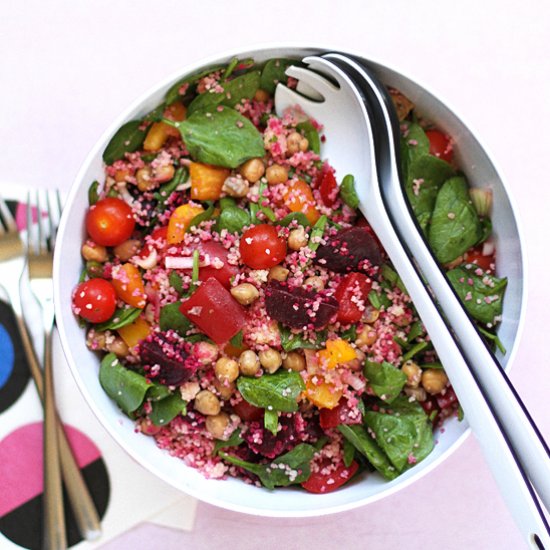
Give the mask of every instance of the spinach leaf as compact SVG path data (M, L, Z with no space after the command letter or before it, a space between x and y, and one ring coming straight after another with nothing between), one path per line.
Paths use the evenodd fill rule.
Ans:
M292 212L277 222L279 226L287 227L295 220L300 225L306 228L310 226L309 220L307 218L304 213L300 212Z
M180 310L180 301L163 306L160 310L159 319L159 324L161 331L166 331L172 329L182 336L184 336L193 325L189 320Z
M219 71L227 67L224 65L220 65L216 66L213 66L200 72L190 76L185 77L179 80L174 84L170 87L165 96L165 102L168 106L181 98L179 91L183 85L188 84L192 85L199 81L202 78L214 72Z
M411 343L417 338L426 334L425 329L421 321L416 321L410 325L409 332L407 336L407 342Z
M191 220L187 229L188 232L190 228L200 225L202 222L210 220L213 216L215 208L214 207L214 203L212 202L207 209L202 212L198 214Z
M297 124L296 128L298 132L301 132L308 141L309 149L318 155L320 155L320 148L321 144L319 134L317 130L310 120L308 120Z
M391 412L384 412L367 411L364 417L364 422L376 436L376 441L387 455L394 466L401 472L408 468L410 464L418 463L431 453L434 445L433 440L432 427L426 414L418 402L409 402L407 398L401 396L392 403Z
M381 363L372 362L367 360L365 363L364 374L368 381L369 386L377 396L387 403L391 403L395 400L402 390L407 380L407 376L402 371L391 364L385 361Z
M275 436L277 435L278 427L278 422L279 416L277 411L273 410L265 409L264 414L264 428L269 431Z
M169 283L172 288L176 291L178 295L182 295L184 291L183 286L183 280L180 274L179 274L175 271L171 271L168 277Z
M189 116L198 111L211 111L219 105L224 105L229 107L233 107L240 103L243 99L248 99L252 98L258 89L260 84L260 71L252 71L234 78L234 79L220 83L223 88L223 92L214 92L208 91L204 93L197 95L193 101L188 105L187 114Z
M103 153L103 159L106 165L112 165L115 161L124 157L125 153L135 151L141 147L146 135L146 130L141 128L142 124L142 120L134 120L128 122L121 126L111 139Z
M249 212L237 206L229 206L221 210L216 226L218 232L225 229L230 233L241 233L244 227L251 224L251 218Z
M275 58L267 61L263 68L260 81L260 88L272 94L275 92L276 85L280 82L286 83L288 77L285 73L288 67L294 64L299 65L300 63L296 60L281 58Z
M367 458L369 462L375 469L381 473L383 477L389 480L395 479L399 473L396 469L390 462L388 458L378 445L375 439L372 438L362 425L347 425L342 424L337 427L342 434L355 448L360 453Z
M455 177L446 181L441 188L436 198L428 234L428 241L437 259L442 263L447 263L456 259L479 241L482 235L482 230L478 215L471 201L466 180L461 177Z
M293 412L298 410L297 399L305 387L302 377L296 372L280 371L273 374L263 374L260 378L241 376L237 379L237 388L246 401L257 407L278 411L287 412Z
M357 325L352 325L347 329L341 332L340 337L345 340L353 342L357 339Z
M111 318L107 321L95 325L94 328L99 331L115 330L134 322L143 310L139 308L128 307L117 309Z
M99 199L99 194L98 190L99 186L99 182L97 180L93 181L88 190L88 201L90 206L91 206L96 203Z
M279 457L269 464L258 464L245 461L221 451L219 454L223 459L256 475L264 486L271 490L278 486L287 486L301 483L307 480L311 474L310 463L315 453L315 448L309 444L301 443L285 454ZM280 468L279 465L284 465L288 467Z
M346 467L350 466L354 459L355 453L355 447L348 439L344 439L343 444L343 460Z
M185 415L187 411L186 406L186 401L184 401L178 393L174 393L158 401L151 402L152 410L149 416L150 419L155 426L163 426L167 424L180 414Z
M342 182L340 186L340 195L344 203L348 206L354 210L358 208L359 204L359 198L356 191L355 186L355 180L353 175L348 174L344 177Z
M507 279L486 274L480 275L475 274L475 268L469 269L462 265L447 272L447 276L451 284L469 313L475 319L487 325L494 325L498 317L502 314L502 310L504 294L507 283Z
M429 141L422 127L418 124L413 122L407 124L407 136L401 138L401 154L402 174L405 182L407 179L410 164L415 160L429 153Z
M296 334L291 331L292 330L279 322L279 330L281 341L281 345L286 353L298 349L319 349L323 347L323 344L326 339L326 331L317 332L317 337L315 342L311 342L300 334Z
M230 339L230 344L235 347L238 348L242 348L243 344L243 337L244 337L242 329Z
M228 107L222 107L211 112L197 111L180 123L166 122L178 128L192 158L200 162L231 168L235 168L251 158L262 157L265 153L262 135L250 121L235 110Z
M109 353L101 361L99 373L99 380L102 387L108 396L115 401L120 408L127 414L137 410L143 402L150 385L146 378L134 371L127 369L120 363L115 354Z
M426 232L440 187L442 186L444 182L455 175L454 169L446 162L434 156L428 155L424 155L411 161L405 183L405 187L406 193L414 213L422 230Z
M245 440L240 436L241 432L240 428L236 428L232 433L230 437L226 440L216 440L213 453L216 454L222 449L233 447L238 447Z
M168 387L163 385L159 383L153 382L150 386L146 396L147 400L152 402L161 400L171 395L171 393Z
M374 309L379 310L381 309L382 305L381 297L379 293L375 290L371 290L368 295L368 298L370 303Z

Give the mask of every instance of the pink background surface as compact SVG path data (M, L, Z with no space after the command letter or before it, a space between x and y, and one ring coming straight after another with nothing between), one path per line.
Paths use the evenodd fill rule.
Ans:
M293 41L330 44L343 49L354 49L418 79L452 106L463 119L472 126L496 162L516 202L525 240L529 295L525 328L511 377L546 438L550 440L548 354L548 238L550 234L548 163L550 115L550 36L550 5L544 1L471 0L455 3L434 0L352 1L279 1L273 5L241 0L226 3L204 0L200 2L178 1L52 1L32 1L2 5L0 9L0 74L4 75L0 93L0 171L4 183L69 188L82 160L111 120L136 96L183 65L228 48L247 47L263 42ZM316 519L284 520L246 516L200 504L194 532L188 533L143 524L103 547L107 550L163 548L167 550L179 548L326 548L347 547L378 549L516 549L524 546L474 439L470 439L439 468L409 488L384 500L348 513Z

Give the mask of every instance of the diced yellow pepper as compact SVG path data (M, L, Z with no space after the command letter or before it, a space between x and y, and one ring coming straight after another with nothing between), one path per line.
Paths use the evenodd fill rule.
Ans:
M338 339L334 340L330 340L326 342L326 349L319 351L318 354L320 364L329 369L335 368L338 364L342 364L351 361L357 357L355 349L346 341L342 339Z
M135 321L118 329L118 335L122 338L129 348L133 348L149 335L151 331L151 326L142 317L138 317Z
M171 127L163 122L154 122L149 129L143 144L143 149L146 151L157 151L163 146L167 139L169 135L167 129Z
M185 233L188 228L190 223L194 217L203 212L205 210L199 205L195 205L187 203L176 208L169 219L167 233L167 244L178 244L183 240Z
M311 225L318 221L320 214L315 205L315 200L310 186L304 180L294 180L288 184L283 193L284 204L293 212L300 212L304 213Z
M146 304L146 295L143 280L139 269L134 265L129 262L113 268L112 279L112 283L115 289L117 296L126 303L137 308L144 308Z
M230 174L230 170L225 168L201 163L197 163L191 162L189 169L191 184L191 199L204 201L209 200L216 200L220 198L223 184L226 179Z
M323 380L319 385L315 384L309 379L306 384L305 396L308 400L319 408L323 408L332 409L336 407L343 393L343 389L336 390L333 384L331 384Z

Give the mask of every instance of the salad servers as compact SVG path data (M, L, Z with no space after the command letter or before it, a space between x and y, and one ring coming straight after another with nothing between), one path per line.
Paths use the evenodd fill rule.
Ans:
M408 242L400 233L404 228L395 226L387 204L390 193L386 189L393 180L393 187L400 187L395 147L391 158L388 142L394 139L381 140L380 136L385 130L379 126L385 119L372 103L372 94L362 93L363 83L355 80L358 74L364 78L352 63L338 54L327 54L322 57L311 56L303 59L308 68L290 66L286 73L299 81L296 92L278 83L275 95L275 103L278 114L298 104L310 116L323 120L328 136L340 136L324 143L324 152L339 174L353 173L361 211L375 232L406 287L441 359L455 391L494 475L525 539L534 548L550 548L550 530L533 487L538 491L545 504L550 480L548 457L545 444L522 404L508 405L509 410L502 416L502 409L509 399L513 400L517 397L509 382L504 384L501 369L494 375L509 389L502 400L490 395L497 383L485 385L485 378L480 378L471 360L472 354L459 347L460 341L467 348L466 340L455 335L448 326L457 316L443 314L431 295L439 286L430 290L424 282L419 263L413 262ZM410 218L411 214L406 210L400 213L401 217ZM510 425L505 426L511 416L515 416ZM523 431L513 437L509 432Z
M46 489L49 482L45 482L44 515L52 521L47 521L55 535L47 538L45 542L49 548L64 547L65 531L57 526L63 517L63 505L56 475L60 463L62 475L79 531L84 538L92 540L100 536L101 530L98 514L54 407L53 396L46 372L42 373L23 314L23 307L21 301L21 289L28 284L27 276L34 280L32 285L39 298L43 300L44 282L47 286L48 270L51 275L51 252L43 248L34 249L31 243L29 249L29 269L27 274L25 248L14 219L4 200L0 196L0 264L2 276L0 284L13 310L31 374L39 396L49 413L45 413L45 422L48 426L48 433L44 435L44 467L50 478L56 487L53 492ZM58 218L49 218L51 224L47 232L43 224L35 230L42 233L38 240L44 243L46 235L54 235ZM27 226L32 227L31 210L29 204ZM39 215L38 219L41 225L43 221ZM35 239L29 234L29 240Z

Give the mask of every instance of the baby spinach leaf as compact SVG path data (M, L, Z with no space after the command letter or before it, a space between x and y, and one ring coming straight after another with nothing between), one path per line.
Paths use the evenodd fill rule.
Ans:
M116 310L112 317L108 321L94 325L94 328L99 331L115 330L134 322L143 310L139 308L126 307L128 308L121 308Z
M364 373L368 381L368 385L378 397L387 403L392 403L401 392L407 380L407 376L402 371L386 361L379 363L373 362L368 360L365 362Z
M240 103L243 99L248 99L252 98L258 89L260 84L260 71L252 71L236 77L228 81L222 82L223 92L214 92L208 91L199 95L188 105L187 114L189 116L198 111L214 110L218 105L224 105L229 107L233 107Z
M404 180L406 181L410 164L415 160L429 153L429 141L422 127L416 123L412 122L403 124L407 124L407 135L401 138L401 154L402 172Z
M224 65L220 65L216 66L213 66L209 68L190 76L187 76L179 80L174 84L170 87L165 96L165 102L168 106L181 98L179 91L183 85L188 84L192 85L199 81L202 78L214 72L219 71L227 67Z
M233 447L238 447L245 440L240 436L241 431L239 427L232 432L230 437L226 440L216 440L213 453L216 454L222 449Z
M382 476L389 480L395 479L399 473L396 469L390 462L388 458L378 445L375 439L373 439L362 425L346 425L342 424L337 427L347 441L351 443L358 452L365 456L371 465L382 474Z
M208 207L208 208L199 214L198 214L191 220L187 229L188 232L191 227L199 226L202 222L210 220L213 216L215 208L213 201Z
M320 155L320 148L321 144L319 134L317 130L311 121L309 120L297 124L296 128L298 132L301 132L308 141L309 149L318 155Z
M290 328L279 323L279 330L281 341L281 345L286 353L298 349L319 349L323 347L323 344L326 339L326 331L322 331L317 334L316 342L312 342L305 338L300 334L293 333Z
M155 426L163 426L167 424L180 414L185 415L187 411L186 406L186 401L184 401L178 393L174 393L163 399L151 403L152 407L152 411L149 415L150 419Z
M258 464L245 461L221 451L219 454L223 459L256 475L264 486L271 490L278 486L287 486L301 483L307 480L311 474L310 463L315 453L315 448L309 444L301 443L287 453L279 457L269 464ZM288 467L282 468L278 465L284 465Z
M238 333L233 336L230 340L230 344L235 347L240 349L243 345L243 339L244 335L242 330L241 329Z
M356 192L355 187L355 178L349 174L344 177L342 182L340 186L340 195L345 204L354 210L358 208L359 204L359 198Z
M141 128L142 124L142 120L134 120L126 123L116 132L109 142L103 153L103 159L106 165L112 165L115 161L124 157L125 153L131 152L135 151L141 147L146 135L146 130Z
M296 372L280 371L273 374L263 374L260 378L241 376L237 379L237 388L246 401L257 407L284 412L293 412L298 410L297 399L305 387L302 377Z
M120 408L127 414L137 410L143 402L146 394L150 386L145 377L134 371L127 369L120 363L115 354L109 353L101 361L99 373L99 380L102 387L108 396L115 401Z
M235 110L224 106L221 110L216 109L211 112L197 111L184 121L175 124L179 130L192 158L200 162L231 168L235 168L251 158L262 157L265 153L263 141L261 134L251 122Z
M445 182L437 195L428 233L429 244L438 260L442 263L451 262L461 255L478 242L482 235L482 230L478 215L471 201L466 180L461 177L454 177Z
M278 418L279 418L277 410L271 410L265 409L264 414L264 428L272 433L273 435L277 435L278 425Z
M401 472L408 469L409 465L419 462L429 455L434 445L433 440L432 427L426 414L418 402L410 402L404 397L400 397L392 403L390 412L367 411L364 417L364 422L376 436L377 443L385 452L394 466Z
M422 230L426 232L440 187L442 186L444 182L455 175L454 169L446 162L434 156L429 155L426 155L413 159L410 164L407 177L405 180L405 189L412 208Z
M355 447L348 439L344 439L343 444L343 460L346 467L350 466L354 459L355 453Z
M189 320L180 310L180 301L163 306L160 310L159 319L159 324L161 331L166 331L172 329L182 336L184 336L193 325Z
M88 201L90 206L91 206L96 203L99 199L99 194L98 190L99 186L99 182L97 180L93 181L88 190Z
M281 58L269 59L264 66L261 74L260 87L271 94L275 92L276 85L280 82L286 83L288 77L286 76L285 72L289 66L301 64L296 60Z
M219 216L216 227L217 231L224 229L231 233L241 233L244 227L250 225L251 219L249 212L237 206L231 206L229 207L223 208Z
M168 387L163 385L159 383L153 382L150 386L148 391L146 395L147 400L152 401L159 401L171 395L171 393Z
M476 275L475 270L478 268L468 269L462 265L447 272L447 277L467 310L473 318L485 324L495 324L496 318L502 314L503 299L507 283L507 279L486 274Z
M175 271L171 271L168 277L169 283L172 288L177 292L177 294L181 296L184 292L183 287L183 280L180 274L179 274Z
M278 225L285 227L287 227L295 220L300 225L306 228L310 226L309 220L307 218L304 213L300 212L294 212L285 216L285 217L278 221Z

